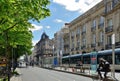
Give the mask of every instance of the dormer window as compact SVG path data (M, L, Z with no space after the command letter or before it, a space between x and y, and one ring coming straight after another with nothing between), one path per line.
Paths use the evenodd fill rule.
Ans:
M45 35L43 35L43 39L45 39Z
M120 1L118 0L113 0L112 3L113 7L115 7L115 5Z
M45 39L49 38L46 34L45 32L44 32L41 37L41 39Z

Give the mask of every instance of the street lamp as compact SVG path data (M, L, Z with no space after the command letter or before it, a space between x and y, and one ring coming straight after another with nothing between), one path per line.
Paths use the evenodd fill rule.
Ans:
M53 46L53 67L54 65L54 44Z
M69 51L69 68L70 66L71 59L70 56L71 58L71 53ZM70 50L71 52L71 49Z
M62 67L62 54L63 56L62 50L60 50L60 64Z

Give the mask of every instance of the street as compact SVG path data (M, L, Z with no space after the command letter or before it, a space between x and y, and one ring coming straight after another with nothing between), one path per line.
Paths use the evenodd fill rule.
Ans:
M56 71L52 70L43 69L38 67L29 67L27 68L22 68L20 69L21 73L22 81L93 81L91 78L85 77L78 75L72 74L61 72Z

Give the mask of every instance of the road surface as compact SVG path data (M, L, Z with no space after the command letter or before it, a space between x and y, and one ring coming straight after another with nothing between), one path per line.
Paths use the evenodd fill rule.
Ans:
M45 69L37 67L29 67L27 68L23 68L19 69L21 70L21 76L22 74L21 78L22 76L22 81L93 81L91 78L85 77L78 75L72 74L61 72L56 71L52 70Z

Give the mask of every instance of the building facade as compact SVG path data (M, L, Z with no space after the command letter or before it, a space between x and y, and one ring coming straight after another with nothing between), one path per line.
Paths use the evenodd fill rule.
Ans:
M36 47L36 54L37 62L39 62L42 67L44 64L44 66L48 66L52 64L53 62L53 40L49 39L48 34L47 36L45 32L44 32L41 37L40 41L37 43L35 47Z
M55 51L54 52L56 57L57 57L59 65L63 64L62 63L62 57L65 56L69 55L69 42L70 44L69 39L69 27L68 29L69 23L65 23L65 24L60 31L56 32L54 35L54 40L55 38L54 43Z
M98 51L106 49L111 49L112 47L112 37L111 39L112 34L115 34L115 40L116 48L119 47L120 47L120 1L118 0L104 0L102 1L86 12L82 15L77 18L71 22L70 22L69 26L70 36L70 54L84 53L93 51L94 50Z
M70 43L69 38L70 40L69 33L69 23L65 23L65 26L61 29L63 33L63 40L64 44L63 47L64 51L63 52L63 56L65 56L69 55L70 48L69 47Z

